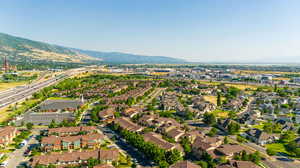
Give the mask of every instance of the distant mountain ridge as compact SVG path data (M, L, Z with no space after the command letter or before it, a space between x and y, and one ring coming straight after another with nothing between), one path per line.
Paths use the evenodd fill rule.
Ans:
M159 56L149 56L139 55L117 52L104 52L85 50L66 47L36 41L18 37L9 35L8 34L0 33L0 57L8 56L8 59L20 62L31 60L47 61L54 62L60 62L83 63L106 63L129 64L135 64L158 63L166 63L170 64L185 63L186 61L169 57Z
M132 54L127 53L115 52L103 52L87 50L76 49L72 49L82 54L84 54L103 60L103 62L109 63L113 63L132 64L138 64L155 63L159 64L160 63L166 63L173 64L182 63L186 63L186 61L185 60L168 57L162 56L148 56Z

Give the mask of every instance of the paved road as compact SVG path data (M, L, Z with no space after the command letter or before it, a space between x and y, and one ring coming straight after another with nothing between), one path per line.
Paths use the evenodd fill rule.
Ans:
M45 81L35 83L20 87L16 87L16 88L1 92L0 93L0 108L2 108L15 103L24 99L30 96L34 93L40 90L45 87L52 85L64 79L81 72L84 70L80 68L81 69L75 69L69 70L53 78L49 79Z
M101 125L102 126L98 126L98 129L107 137L112 140L113 139L115 139L115 145L119 150L128 155L132 158L132 162L136 164L138 168L139 167L151 167L152 164L151 163L145 156L133 147L127 143L119 136L113 131L109 128L107 126ZM90 117L91 113L90 110L97 102L98 101L95 102L90 104L89 108L84 112L82 116L81 121L82 124L86 124L90 121Z
M35 138L35 136L39 134L39 131L37 130L33 131L32 132L33 137L29 139L28 144L24 146L20 149L17 149L13 152L8 154L9 156L7 160L8 164L7 163L7 168L15 168L23 162L27 162L29 158L24 156L24 153L29 146L34 144L38 144L38 142Z
M245 108L237 113L237 116L240 116L244 114L245 113L249 112L251 109L251 105L254 101L255 99L252 97L250 97L248 102Z
M102 126L97 127L102 131L104 135L111 139L115 138L116 139L115 143L118 147L124 151L129 155L131 156L133 162L137 164L137 167L149 167L153 166L153 165L150 160L143 155L143 154L133 147L127 143L126 143L124 139L123 139L115 133L110 129L108 127Z
M296 160L290 159L285 156L270 156L270 157L263 161L263 163L271 168L300 168L300 162ZM261 153L267 156L266 149L256 144L249 142L245 144L246 145L253 148Z
M16 102L21 100L32 95L34 93L45 87L46 87L55 83L61 79L63 79L67 76L58 76L60 77L56 77L43 82L39 82L39 83L26 86L19 88L16 89L6 93L2 93L0 99L0 108L5 107Z

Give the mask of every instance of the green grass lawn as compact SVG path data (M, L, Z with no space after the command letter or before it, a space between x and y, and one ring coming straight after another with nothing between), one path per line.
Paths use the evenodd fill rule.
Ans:
M264 124L259 124L257 125L253 125L252 128L256 128L262 130L263 130Z
M222 110L218 109L215 110L211 112L214 113L217 117L224 118L228 118L228 116L229 112L227 111Z
M285 153L289 155L292 155L287 151L286 150L283 143L274 143L272 144L266 144L266 148L269 149L273 150L273 151Z
M9 156L5 155L4 156L0 158L0 163L3 163L8 157Z
M51 97L46 100L74 100L72 98L64 97Z
M18 105L16 106L11 106L10 108L10 106L6 108L4 108L1 110L0 111L0 122L3 122L17 115L19 115L23 113L27 110L28 110L29 107L33 107L35 104L39 103L40 100L38 99L31 99L27 100L22 102L23 103L18 103Z

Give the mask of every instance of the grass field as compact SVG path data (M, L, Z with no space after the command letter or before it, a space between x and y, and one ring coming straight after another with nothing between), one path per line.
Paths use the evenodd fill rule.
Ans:
M214 113L217 117L224 118L228 118L229 112L228 111L224 111L219 109L216 110L211 113Z
M208 81L201 81L200 79L199 83L201 84L214 85L219 85L222 83L213 81L212 82Z
M275 80L279 81L284 80L289 81L291 79L289 78L279 77L277 78L273 78L273 80Z
M225 84L225 86L231 87L235 87L241 90L244 90L248 88L254 90L252 89L257 89L257 86L253 85L243 84Z
M235 87L239 89L244 90L248 88L251 89L257 89L257 86L256 85L244 84L236 84L228 83L224 82L225 86L231 87L229 86ZM211 81L213 82L207 81L200 81L200 84L215 85L220 85L221 83L222 82L217 82Z
M263 130L264 124L262 123L257 125L252 126L252 128L256 128L262 130Z
M216 105L217 105L217 96L205 95L207 96L203 96L205 100L210 102Z
M15 108L16 109L12 109L12 107L8 107L10 106L0 109L0 122L2 122L6 121L13 116L17 114L20 114L26 111L27 108L31 106L35 103L39 102L39 100L37 99L30 99L32 100L22 101L24 102L19 102Z
M168 75L170 73L168 72L153 72L149 74L153 75L160 76Z
M285 153L289 155L292 155L287 151L286 150L284 146L284 144L280 143L273 143L271 144L266 144L266 148L269 149L270 149L277 152Z
M51 97L46 100L74 100L72 98L64 97Z
M203 96L205 100L210 102L216 105L217 105L217 96L208 95L204 95L206 96ZM226 99L224 97L223 96L221 99L222 101Z
M4 107L6 108L1 108L0 111L0 122L5 121L5 120L8 116L11 111L10 112L9 107Z
M89 76L93 74L92 72L85 72L78 74L72 77L75 77L80 78Z
M0 91L2 91L13 88L17 86L21 86L27 83L26 81L21 81L23 82L7 82L9 83L4 82L0 82Z
M299 72L287 72L271 71L263 71L247 70L238 70L240 71L235 71L236 74L299 74Z

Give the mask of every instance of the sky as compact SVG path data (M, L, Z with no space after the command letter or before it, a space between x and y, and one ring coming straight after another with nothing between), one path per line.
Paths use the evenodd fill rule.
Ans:
M294 0L25 0L1 0L0 5L0 32L31 39L69 47L101 51L113 51L158 56L167 56L184 59L189 61L206 62L300 62L300 0Z

